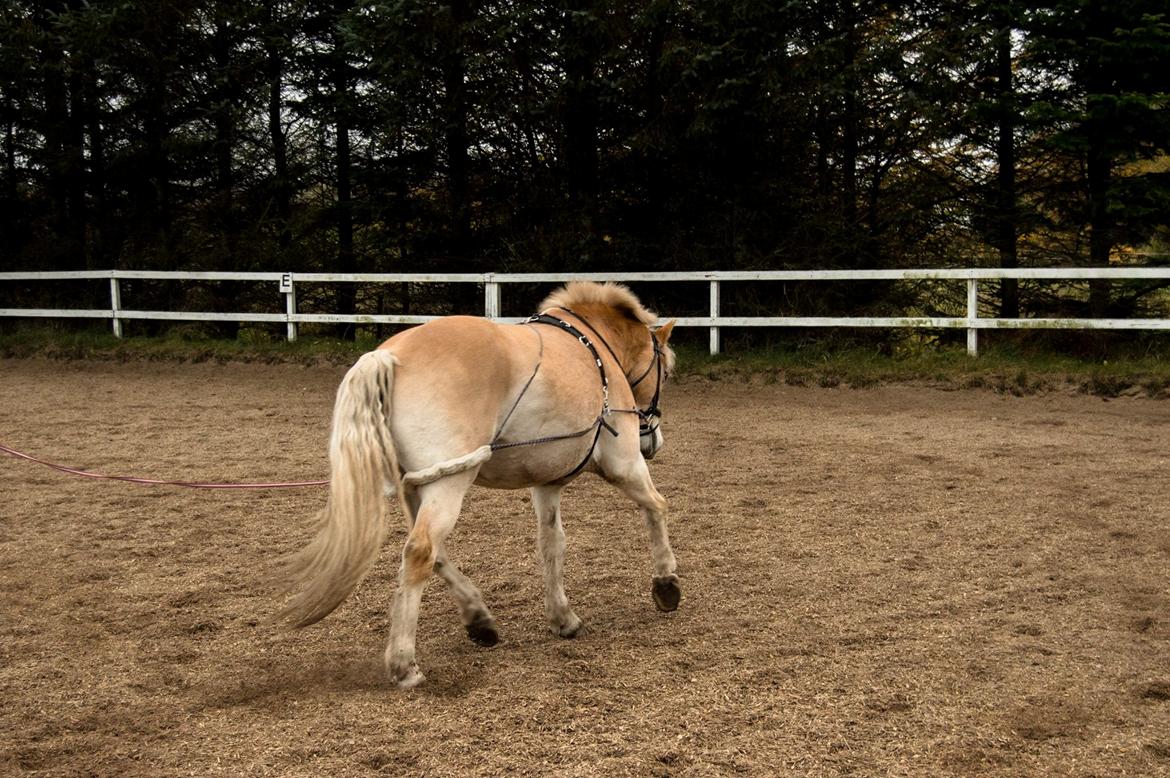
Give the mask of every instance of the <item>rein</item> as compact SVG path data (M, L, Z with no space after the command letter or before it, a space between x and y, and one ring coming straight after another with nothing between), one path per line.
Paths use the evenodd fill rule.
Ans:
M198 489L274 489L328 486L329 480L265 483L216 483L175 480L165 480L133 476L104 474L67 466L41 459L1 444L0 452L9 456L39 464L60 472L85 478L126 482L141 485L168 486Z

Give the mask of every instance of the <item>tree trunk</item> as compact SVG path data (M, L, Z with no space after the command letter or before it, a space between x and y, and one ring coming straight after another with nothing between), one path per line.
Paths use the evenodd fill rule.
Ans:
M70 268L83 269L89 267L89 253L86 239L88 219L86 196L86 183L84 149L85 130L82 94L82 65L76 55L71 55L68 64L69 111L66 127L64 153L68 220L66 242Z
M213 56L218 76L220 80L213 120L215 135L214 141L216 222L222 237L221 261L226 269L234 269L237 262L236 256L238 240L237 225L234 213L233 191L234 181L233 158L236 130L233 109L238 96L232 73L231 43L225 23L217 22L216 30L213 40Z
M857 225L858 216L857 203L857 160L858 156L857 107L856 86L852 84L847 88L844 98L842 164L842 212L844 225L848 231L853 231Z
M88 139L89 157L88 177L85 186L90 195L90 227L88 256L90 269L105 269L109 267L109 250L106 233L106 213L107 209L106 180L107 164L102 119L98 105L98 80L95 61L87 56L81 66L80 115L84 137Z
M1090 264L1094 267L1108 267L1113 242L1111 218L1108 213L1107 202L1112 163L1106 150L1101 132L1092 127L1088 135L1089 145L1087 160L1087 171L1089 198L1090 240ZM1111 287L1108 280L1090 280L1089 304L1090 316L1101 319L1107 315L1111 296Z
M598 181L598 115L594 80L599 48L598 37L590 27L594 22L594 0L582 0L571 4L566 33L566 78L563 115L564 149L569 200L576 217L587 258L596 237Z
M518 79L523 122L523 133L528 162L529 172L531 177L534 181L541 167L536 140L536 121L534 117L533 101L532 92L539 92L534 87L535 81L532 65L530 52L525 52L525 57L518 65Z
M291 242L291 233L289 223L291 215L291 200L286 136L282 120L283 110L283 85L284 65L282 49L275 41L276 29L270 29L267 47L268 107L268 130L272 147L274 175L273 198L274 196L280 255L282 259Z
M658 264L675 261L669 254L665 244L671 229L667 224L669 210L666 204L670 197L667 173L667 161L663 150L669 147L663 137L662 122L665 100L659 70L670 23L670 3L659 3L653 7L645 57L646 65L642 101L646 125L644 131L649 136L644 159L645 170L646 228L652 254L646 258Z
M456 268L465 270L471 246L471 221L469 195L468 120L468 106L466 81L465 30L471 18L470 0L451 0L443 26L443 48L441 70L445 93L445 115L444 138L447 160L450 239L450 259Z
M336 137L335 155L336 167L336 210L337 242L336 271L340 273L350 273L355 272L354 235L351 179L351 158L350 135L351 127L350 104L352 98L349 65L342 37L335 26L333 35L333 60L334 114ZM337 294L337 311L342 314L353 315L356 309L356 287L351 284L339 284ZM355 326L348 324L338 324L337 331L339 337L352 340L356 337ZM334 21L336 25L350 6L349 0L337 0L335 5L336 15Z
M219 262L227 270L239 270L240 262L238 255L239 223L236 217L233 191L235 183L233 160L237 131L234 111L241 97L232 54L233 46L229 27L222 19L218 19L212 42L213 55L218 79L217 97L214 115L215 205L215 222L222 237ZM216 284L214 288L217 304L228 310L239 309L239 298L232 285ZM221 322L218 330L220 338L235 339L239 336L240 322Z
M1001 269L1018 268L1015 145L1014 141L1015 121L1014 87L1012 77L1012 26L1003 7L999 6L996 13L996 91L998 118L997 160L998 164L995 239ZM1000 318L1019 318L1018 280L1014 279L1003 279L1001 283Z
M43 118L39 130L44 140L44 162L47 192L50 204L53 239L49 251L50 268L57 270L71 269L75 260L71 244L70 213L70 167L73 155L70 149L67 77L68 68L61 40L51 17L62 8L42 5L36 13L36 22L43 35L41 70L43 94Z
M160 71L162 63L152 63L146 75L145 96L142 122L145 139L145 163L137 174L142 177L138 184L140 194L138 206L145 228L145 241L155 245L158 251L158 260L155 264L161 269L173 269L174 259L171 249L171 198L170 163L164 144L168 129L167 110L167 100L165 96L165 75Z
M814 133L816 149L815 166L815 190L817 197L817 207L823 207L831 202L830 195L832 188L829 166L829 150L831 146L833 133L830 126L828 110L823 99L818 96L814 115Z
M9 94L4 95L5 124L4 155L5 161L5 198L14 207L17 200L18 188L18 174L16 156L15 124L16 120L14 102Z
M1108 209L1108 198L1112 174L1113 161L1107 146L1107 139L1114 121L1113 110L1104 111L1094 104L1094 97L1113 93L1115 88L1101 62L1093 61L1088 66L1084 74L1088 102L1084 130L1088 145L1086 160L1090 238L1090 266L1107 267L1114 242L1114 224ZM1089 312L1093 318L1104 318L1108 312L1111 294L1111 283L1102 279L1089 282Z
M842 216L845 230L851 234L856 228L858 219L857 196L858 127L859 121L858 94L859 87L858 72L858 58L860 51L858 40L857 15L853 0L847 0L843 23L845 30L846 46L844 54L844 87L842 123L842 151L841 155L842 181Z

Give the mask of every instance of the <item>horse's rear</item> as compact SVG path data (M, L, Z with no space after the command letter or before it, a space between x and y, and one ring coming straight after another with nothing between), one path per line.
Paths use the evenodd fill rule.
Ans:
M453 459L491 442L500 415L516 385L523 382L535 356L534 344L518 342L524 334L519 328L499 325L475 317L448 317L399 333L380 347L393 353L398 361L393 390L392 434L400 453L400 466L408 472Z
M538 541L545 574L545 611L556 634L569 637L582 625L568 605L560 579L564 544L559 507L561 487L582 470L598 470L642 507L650 533L655 570L654 599L660 609L671 610L678 605L677 579L663 519L665 504L651 482L638 443L637 401L629 378L608 388L598 387L598 367L605 384L603 360L582 354L582 342L558 332L493 323L473 317L448 317L400 333L354 364L339 386L330 441L331 487L316 539L292 561L292 579L298 591L282 614L298 627L315 622L336 608L359 582L376 557L387 532L385 489L398 493L409 530L392 611L392 634L386 653L387 671L404 688L423 680L414 659L415 629L423 585L433 571L449 584L471 639L489 646L499 639L495 621L477 588L445 556L442 543L455 525L466 491L474 482L501 488L531 487L539 524ZM592 324L610 352L612 373L625 375L620 355L608 343L603 332L620 345L622 329L633 326L625 319ZM653 315L639 310L641 333ZM640 355L623 353L632 364Z

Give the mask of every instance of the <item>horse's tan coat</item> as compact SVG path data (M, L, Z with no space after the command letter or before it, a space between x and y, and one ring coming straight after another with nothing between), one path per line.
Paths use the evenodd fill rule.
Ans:
M538 544L544 567L546 614L555 633L569 638L582 626L564 594L561 571L565 540L560 517L560 489L575 476L577 467L600 474L641 507L650 539L655 602L661 610L674 610L679 600L675 560L665 528L665 501L653 485L640 449L637 408L647 406L674 362L667 343L672 324L651 333L654 317L624 286L574 283L548 297L545 304L576 324L594 342L608 377L608 406L597 366L588 348L558 327L501 325L470 317L448 317L401 333L357 361L340 386L335 407L330 449L332 471L331 496L315 541L292 561L292 579L299 590L284 611L299 626L319 620L344 600L372 563L385 532L386 510L380 499L383 481L399 494L409 530L392 609L392 632L386 652L387 671L404 688L423 680L415 661L415 630L423 585L434 571L448 583L472 639L491 645L498 637L494 619L475 585L444 557L443 542L457 521L466 491L473 483L500 488L531 488L538 521ZM483 448L493 443L524 443L581 431L582 436L501 449L484 461ZM632 384L649 370L657 371L653 380ZM600 415L608 428L595 434Z

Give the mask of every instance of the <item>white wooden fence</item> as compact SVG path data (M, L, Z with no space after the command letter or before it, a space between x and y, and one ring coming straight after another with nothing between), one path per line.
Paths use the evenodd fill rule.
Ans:
M1170 281L1170 268L1022 268L1018 269L949 269L591 273L338 274L330 273L133 271L129 270L0 273L0 282L75 280L109 280L110 307L97 309L46 309L14 308L0 309L1 317L86 318L111 320L114 334L121 338L123 320L232 321L286 323L288 340L295 340L299 323L418 324L437 317L422 315L395 315L303 313L297 311L296 283L470 283L484 287L484 316L504 323L521 319L500 316L502 287L510 283L560 283L571 280L709 284L709 316L678 318L677 326L709 328L711 354L719 353L721 327L821 327L966 328L968 353L978 355L978 330L1047 328L1082 329L1170 330L1169 319L1085 319L1039 318L1005 319L979 316L979 284L983 281L1009 279L1059 281L1102 279L1116 281L1140 279ZM898 281L903 280L934 280L967 283L966 317L729 317L720 315L720 286L722 282L847 281ZM272 282L284 298L284 312L259 313L253 312L224 313L140 310L123 307L120 281L132 279Z

